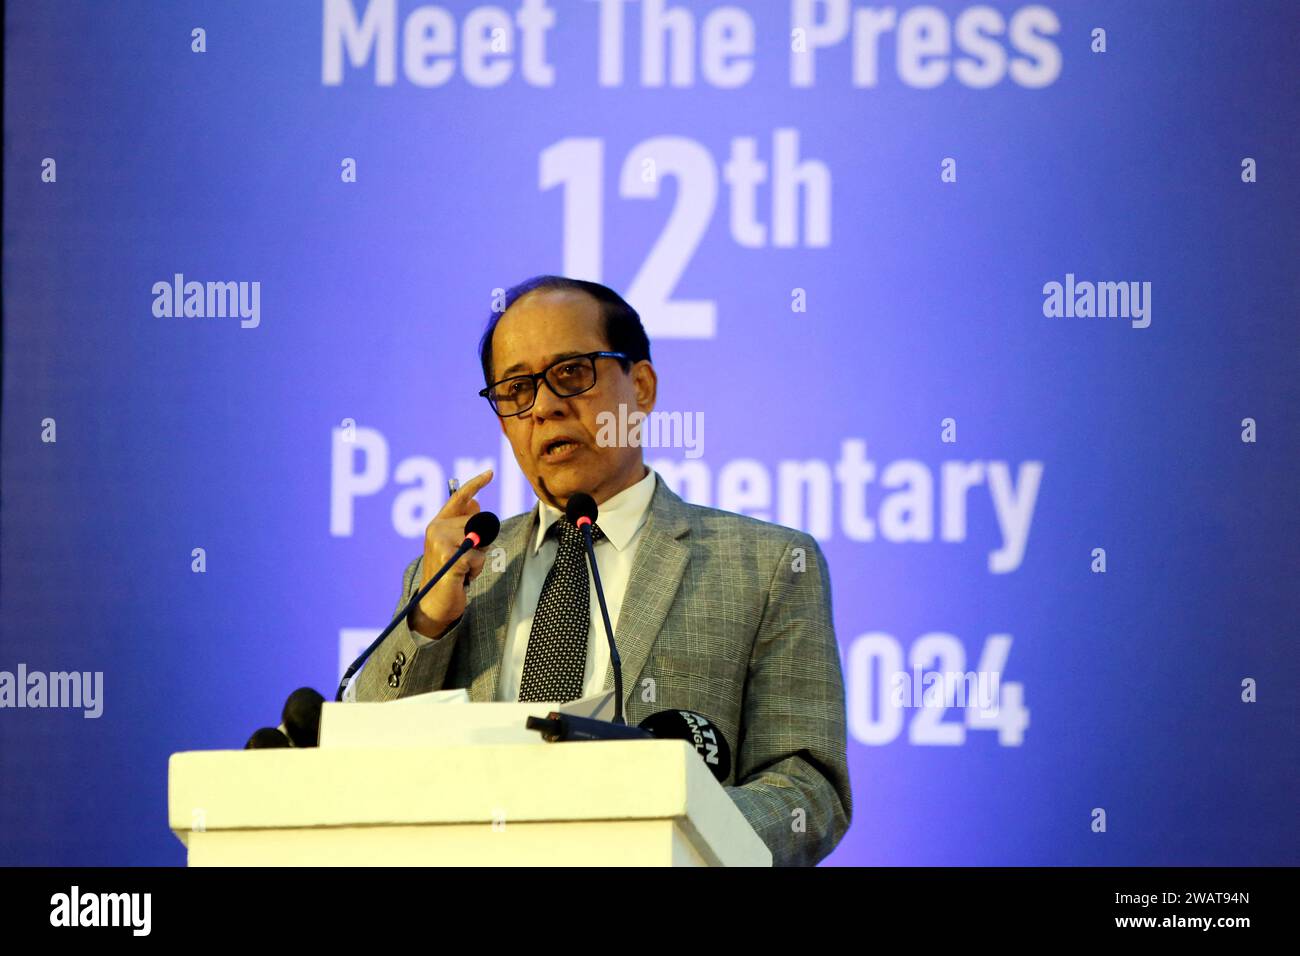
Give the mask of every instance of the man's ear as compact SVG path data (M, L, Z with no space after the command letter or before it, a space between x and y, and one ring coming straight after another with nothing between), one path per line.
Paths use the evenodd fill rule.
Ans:
M651 363L647 360L641 360L634 365L631 371L638 410L647 413L653 410L657 395L657 375Z

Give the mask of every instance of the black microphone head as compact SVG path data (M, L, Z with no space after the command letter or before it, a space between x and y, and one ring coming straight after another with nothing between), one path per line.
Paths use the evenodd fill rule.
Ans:
M276 728L264 727L254 732L246 744L244 749L258 749L287 748L292 745L286 735Z
M639 727L647 731L656 739L680 739L692 743L718 782L724 782L730 776L732 759L729 745L714 721L700 713L686 710L666 710L652 714L640 722Z
M477 547L481 548L490 545L498 536L500 529L500 519L492 512L481 511L469 518L465 526L464 532L466 536L476 535L478 539Z
M586 517L594 524L598 515L598 508L596 502L588 493L578 492L569 497L565 511L566 517L569 522L576 525L579 518Z
M314 747L318 745L321 708L325 700L320 693L309 687L304 687L296 690L289 696L283 709L282 718L288 736L295 747Z

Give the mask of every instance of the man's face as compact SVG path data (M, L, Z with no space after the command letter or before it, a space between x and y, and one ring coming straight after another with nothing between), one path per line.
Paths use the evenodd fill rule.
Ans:
M618 438L619 404L626 406L625 416L637 410L648 414L654 407L657 380L651 363L642 360L625 372L617 359L597 358L595 387L570 398L558 398L548 385L539 381L535 405L520 415L500 419L520 467L541 499L562 510L572 494L586 491L600 504L645 476L640 447L603 446L596 443L605 412L613 416L614 428L604 430ZM539 372L562 357L610 350L599 302L582 292L569 290L537 290L514 302L497 324L492 338L493 382L516 375ZM570 444L556 446L561 439Z

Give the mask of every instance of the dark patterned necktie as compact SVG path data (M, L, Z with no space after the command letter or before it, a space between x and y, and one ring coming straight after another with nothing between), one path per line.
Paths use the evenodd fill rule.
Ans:
M588 633L590 625L588 570L582 532L564 517L553 524L552 532L559 534L559 544L554 562L545 580L531 626L520 686L519 701L568 702L581 697L587 654ZM599 528L593 524L593 540L600 540L603 536Z

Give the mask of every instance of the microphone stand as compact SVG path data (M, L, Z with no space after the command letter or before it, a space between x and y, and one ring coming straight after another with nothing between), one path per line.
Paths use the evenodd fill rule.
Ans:
M615 712L613 723L625 726L626 722L623 712L623 687L621 661L615 641L594 551L591 519L584 516L579 518L577 523L582 532L590 567L594 582L604 626L610 650L611 665L614 671L615 693Z
M390 633L407 617L410 612L463 555L478 545L480 539L478 534L468 534L454 554L424 586L410 598L406 604L383 631L358 657L343 675L336 694L335 701L341 701L349 681L362 665Z

